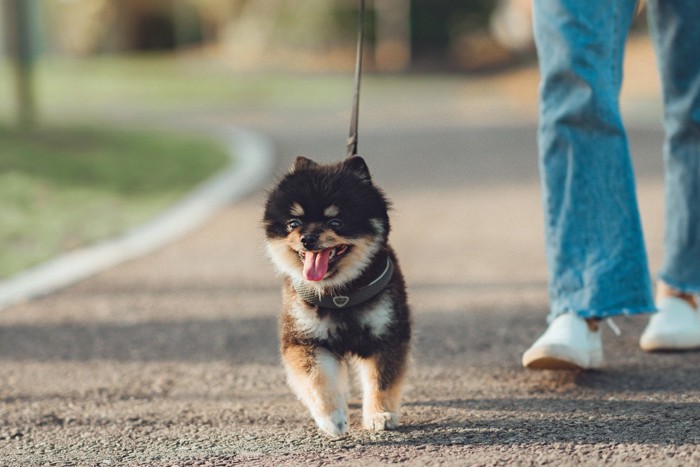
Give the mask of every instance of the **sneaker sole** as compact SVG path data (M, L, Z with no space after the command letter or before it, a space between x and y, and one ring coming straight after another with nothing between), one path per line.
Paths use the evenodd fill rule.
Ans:
M553 346L547 346L530 349L523 354L522 363L525 368L543 370L547 369L554 370L578 370L595 369L602 366L603 358L601 353L592 353L589 358L590 362L585 363L581 360L586 357L572 354L570 350L565 347L555 345Z
M648 352L675 351L691 351L700 349L700 343L690 341L682 342L678 342L678 339L668 338L667 339L661 338L647 338L649 339L640 340L640 348L644 351Z
M572 362L551 357L542 357L533 359L523 364L525 368L539 370L583 370L584 368Z

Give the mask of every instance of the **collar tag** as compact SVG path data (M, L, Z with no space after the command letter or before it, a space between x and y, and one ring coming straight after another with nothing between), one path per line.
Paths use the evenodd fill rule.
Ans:
M334 296L332 299L334 305L339 308L342 308L346 306L350 300L350 297L346 296Z

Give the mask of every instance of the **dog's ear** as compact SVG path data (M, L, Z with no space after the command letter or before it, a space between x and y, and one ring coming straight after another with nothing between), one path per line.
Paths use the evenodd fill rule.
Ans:
M291 172L296 172L300 170L309 169L313 169L319 166L318 164L312 160L303 156L298 156L295 160L291 168Z
M353 172L361 178L367 182L371 182L371 178L368 166L362 157L358 156L353 156L344 160L343 165L344 168Z

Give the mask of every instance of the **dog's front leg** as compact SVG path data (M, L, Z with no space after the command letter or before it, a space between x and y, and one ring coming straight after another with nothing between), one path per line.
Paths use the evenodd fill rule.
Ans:
M395 428L398 424L401 392L405 374L406 354L400 351L392 354L378 354L368 358L358 359L359 372L363 389L363 427L368 430L379 431Z
M311 349L301 346L290 346L283 350L283 360L287 374L288 382L298 397L309 409L318 427L327 434L333 436L341 436L347 432L347 414L348 378L347 365L337 357L324 349Z

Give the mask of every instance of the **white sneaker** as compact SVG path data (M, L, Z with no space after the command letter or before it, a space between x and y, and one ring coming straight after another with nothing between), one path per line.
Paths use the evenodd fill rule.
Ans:
M555 318L541 337L523 354L522 361L524 367L532 369L588 369L599 368L603 362L603 355L601 334L600 330L592 331L585 320L574 313L566 313Z
M645 351L668 350L688 350L700 347L700 317L697 310L684 300L674 297L668 297L659 301L657 305L659 311L651 316L650 320L640 338L640 347Z

